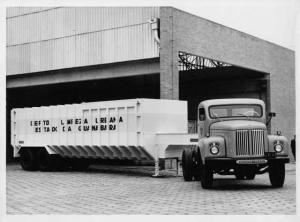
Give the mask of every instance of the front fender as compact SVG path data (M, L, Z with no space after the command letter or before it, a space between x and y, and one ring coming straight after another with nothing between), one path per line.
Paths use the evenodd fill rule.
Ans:
M201 157L202 162L204 165L206 157L207 158L212 158L216 157L217 158L226 156L226 151L225 140L223 137L217 136L211 136L213 137L209 137L201 138L199 141L199 146ZM219 153L214 155L210 151L210 144L212 144L213 143L218 143L219 145Z
M279 153L276 153L276 156L287 156L288 154L288 141L286 137L282 136L272 135L268 135L268 144L269 152L275 152L274 148L274 144L277 140L278 141L283 145L283 151Z

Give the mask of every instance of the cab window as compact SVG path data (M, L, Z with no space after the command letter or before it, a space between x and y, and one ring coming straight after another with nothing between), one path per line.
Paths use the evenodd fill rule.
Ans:
M241 117L250 118L248 117L258 118L262 117L263 113L262 108L260 105L256 104L234 104L230 105L217 105L209 107L209 114L212 119L221 118L226 118Z

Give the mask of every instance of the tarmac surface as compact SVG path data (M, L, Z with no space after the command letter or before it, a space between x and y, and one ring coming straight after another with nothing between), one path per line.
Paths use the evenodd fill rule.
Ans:
M215 176L213 188L209 190L203 190L199 181L184 182L182 177L178 177L171 173L163 173L164 177L156 178L151 177L154 167L93 165L87 171L81 172L70 171L52 172L35 172L23 171L19 164L7 164L7 190L6 209L8 215L29 214L83 214L88 215L111 214L128 214L191 215L225 215L280 214L291 215L296 214L296 187L295 164L286 164L286 180L283 188L271 188L268 174L259 175L253 180L235 180L233 176Z

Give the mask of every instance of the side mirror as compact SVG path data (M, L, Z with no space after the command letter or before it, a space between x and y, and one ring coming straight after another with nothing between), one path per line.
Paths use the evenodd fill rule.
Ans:
M274 112L270 112L268 116L271 117L271 118L276 116L276 113Z
M199 119L200 121L204 121L205 119L205 115L199 115Z
M199 117L199 121L204 121L205 119L205 109L204 108L200 108L198 113Z
M273 116L274 118L276 115L276 113L274 112L269 112L269 116L268 114L269 119L266 124L267 125L269 125L270 122Z

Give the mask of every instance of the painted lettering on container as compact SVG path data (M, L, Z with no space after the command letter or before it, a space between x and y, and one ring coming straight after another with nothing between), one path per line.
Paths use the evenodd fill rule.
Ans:
M106 117L84 118L77 118L55 119L31 120L29 123L30 127L33 128L33 133L52 133L67 132L65 133L72 132L90 132L113 131L117 131L118 125L124 123L124 116L111 116L110 117Z

